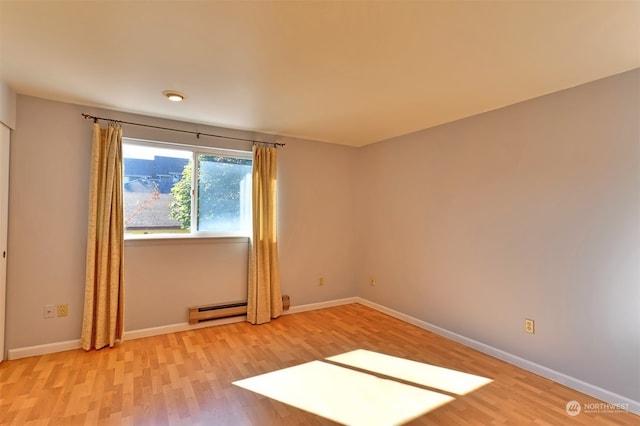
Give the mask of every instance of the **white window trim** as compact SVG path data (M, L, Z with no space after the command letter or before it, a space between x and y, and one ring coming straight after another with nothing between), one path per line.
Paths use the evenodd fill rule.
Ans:
M192 190L192 201L190 233L153 233L149 234L131 233L124 232L124 241L131 241L154 240L183 240L206 239L232 239L247 240L252 236L241 233L230 232L202 231L194 229L194 224L197 224L197 207L198 188L197 181L198 169L197 158L198 154L209 154L241 159L253 159L252 151L238 150L199 145L192 145L179 143L160 141L156 141L126 137L123 136L122 140L123 144L131 144L155 148L174 149L192 152L192 165L193 165L191 186Z

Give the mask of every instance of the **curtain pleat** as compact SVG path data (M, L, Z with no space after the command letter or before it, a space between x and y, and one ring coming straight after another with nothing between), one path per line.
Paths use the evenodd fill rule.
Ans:
M277 151L276 147L254 146L253 151L252 196L253 232L251 243L249 263L247 321L253 324L260 324L268 322L281 315L283 309L280 279L277 238Z
M123 246L122 143L122 130L120 126L110 123L107 128L101 129L96 122L93 129L89 206L89 218L87 244L85 292L83 321L81 339L82 346L84 350L97 349L107 346L113 347L117 341L122 340L124 327Z

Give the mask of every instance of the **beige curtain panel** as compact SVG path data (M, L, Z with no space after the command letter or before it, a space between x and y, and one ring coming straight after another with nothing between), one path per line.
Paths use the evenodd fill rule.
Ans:
M123 250L123 233L122 130L119 125L110 124L103 130L96 122L93 126L93 136L91 166L89 218L87 246L84 311L81 341L84 350L99 349L106 346L113 347L123 336L124 325Z
M270 322L272 318L280 316L283 310L278 256L277 235L277 151L276 147L254 146L253 151L252 197L253 229L250 256L248 284L248 294L247 321L253 324L260 324Z

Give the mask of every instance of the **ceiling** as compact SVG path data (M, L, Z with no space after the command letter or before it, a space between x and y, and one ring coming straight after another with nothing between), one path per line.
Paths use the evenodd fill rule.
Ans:
M345 145L360 146L441 124L640 67L640 1L417 1L98 1L0 1L0 78L19 94L197 123L304 138ZM182 103L168 102L161 93L169 88L187 95Z

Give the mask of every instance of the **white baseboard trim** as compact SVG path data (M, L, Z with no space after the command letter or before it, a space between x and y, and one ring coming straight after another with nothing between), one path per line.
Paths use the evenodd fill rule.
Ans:
M348 298L340 299L330 301L314 303L310 304L295 306L291 306L289 310L283 311L283 315L298 313L308 311L321 309L338 306L349 304L358 303L361 299L357 297L352 297Z
M77 349L81 348L81 342L79 338L75 340L72 340L39 345L20 348L10 349L7 352L7 359L12 360L34 356L47 354Z
M127 331L124 334L124 341L178 332L246 321L246 316L237 316L235 317L225 318L208 321L197 324L190 324L187 322L171 324L163 326ZM13 349L9 349L7 355L7 360L13 360L33 356L42 355L81 348L81 344L80 339ZM285 315L337 306L354 303L358 303L358 298L348 298L297 306L291 306L289 310L282 312Z
M282 314L286 315L355 303L359 303L403 321L457 342L551 380L611 404L627 404L628 411L640 415L640 402L627 398L551 369L493 347L386 307L359 297L353 297L291 307ZM187 322L125 332L125 340L129 340L209 327L246 321L246 316L233 317L208 321L192 325ZM82 347L79 339L7 350L8 360L13 360L33 356L78 349Z
M124 336L125 340L130 340L166 334L171 333L227 324L246 321L246 316L236 316L238 317L225 318L214 320L192 325L187 322L172 324L164 326L129 331L125 331ZM80 349L82 347L80 339L72 340L20 348L7 350L7 359L12 360L34 356L42 355L70 350Z
M583 393L611 404L626 404L628 411L640 416L640 402L617 394L551 369L477 341L442 328L418 319L362 298L356 297L356 302L398 319L462 344L521 368Z
M245 315L207 321L197 324L189 324L188 322L172 324L164 326L129 331L125 332L125 340L129 340L166 334L215 326L241 322L245 322L247 318ZM285 315L337 306L354 303L358 303L358 298L349 298L330 301L297 306L291 306L289 310L284 311L282 315Z
M189 324L188 322L178 323L162 326L136 330L129 331L125 331L124 340L131 340L177 332L179 332L216 326L247 321L246 320L246 316L238 316L207 321L196 324Z

